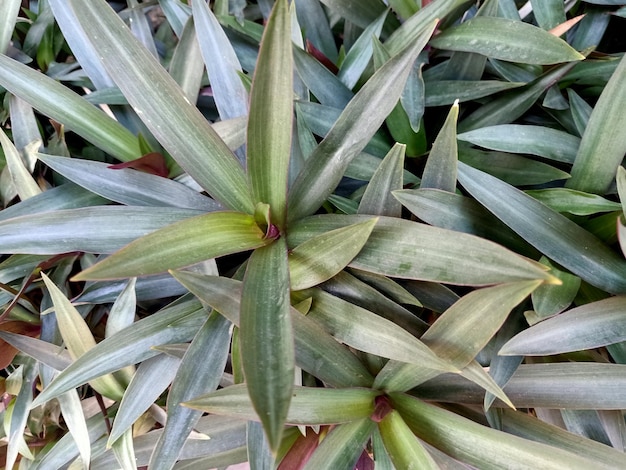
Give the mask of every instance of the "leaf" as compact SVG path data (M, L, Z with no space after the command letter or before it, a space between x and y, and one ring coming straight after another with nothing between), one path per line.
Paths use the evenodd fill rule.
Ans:
M566 309L574 300L579 290L582 280L578 277L558 269L549 262L545 257L539 261L550 267L550 272L556 277L561 280L562 285L550 285L544 284L538 287L532 294L532 299L536 321L542 320L543 318L557 314ZM529 315L527 314L527 320L532 325Z
M621 205L597 195L565 188L549 188L551 189L533 190L527 190L526 193L557 212L567 212L579 216L593 215L600 212L610 212L620 210Z
M435 37L429 43L434 47L446 50L462 51L482 54L488 57L514 62L544 65L583 60L584 56L580 54L564 41L537 27L524 22L497 17L477 16L456 27L448 29Z
M34 213L20 217L13 218L0 222L0 242L3 253L46 254L58 254L76 251L95 253L111 253L141 236L178 221L198 215L199 211L174 208L133 207L113 206L97 206L85 208L62 210L40 213ZM130 219L134 224L127 224Z
M311 1L307 0L295 0L297 18L302 30L306 32L306 38L314 47L325 55L328 59L334 63L337 59L337 46L323 6L318 0Z
M270 242L256 223L253 216L234 212L213 212L170 225L153 233L140 238L129 244L111 256L76 275L73 280L81 280L112 279L154 274L191 265L205 260L262 246Z
M457 371L449 362L439 358L422 342L392 322L339 298L318 289L311 289L293 296L299 300L312 298L312 305L307 313L307 317L319 324L339 341L359 350L380 356L418 365L426 368L445 371Z
M228 357L230 341L230 322L216 312L212 312L194 337L181 362L167 397L167 419L164 429L157 442L151 455L149 467L155 470L170 470L176 462L183 447L191 431L203 413L181 406L181 403L195 396L215 390L219 385ZM207 357L212 359L207 363Z
M456 124L459 110L458 101L451 108L445 121L434 142L428 158L422 175L421 188L432 188L439 189L450 192L455 192L456 188L456 170L458 155L457 147Z
M65 369L73 362L68 352L65 348L34 338L2 329L0 332L0 338L4 341L20 351L30 356L40 362L59 371Z
M429 107L438 106L451 105L457 100L460 102L475 100L500 92L523 86L525 83L506 82L494 80L438 80L438 81L425 81L425 106Z
M53 301L56 317L61 335L70 355L74 361L85 354L88 351L95 347L96 343L88 326L79 313L62 292L44 273L41 273L42 278ZM116 400L121 398L124 392L123 386L111 375L105 375L91 381L90 384L96 391L109 398Z
M459 134L458 139L489 149L515 153L523 153L535 155L560 162L573 163L580 144L580 139L565 132L541 126L506 124L480 128Z
M18 0L11 0L4 2L0 8L0 18L2 18L2 22L0 22L0 53L5 54L10 43L12 34L14 30L16 21L20 10L21 2Z
M623 390L626 379L626 365L589 362L570 362L568 363L557 363L521 365L505 386L504 391L514 405L519 408L540 408L612 410L623 409L625 401ZM454 374L445 374L415 389L424 400L435 400L445 402L482 405L484 397L483 389ZM503 406L497 400L494 406Z
M286 0L278 0L274 6L264 33L252 85L250 111L247 134L248 170L252 191L256 202L270 204L272 223L283 229L286 218L287 184L291 144L293 106L292 102L293 88L293 66L289 10Z
M0 85L16 96L27 102L41 113L63 124L67 129L75 132L104 151L123 161L132 160L140 156L137 139L133 134L103 112L66 87L54 80L4 55L0 55Z
M310 426L314 425L335 424L347 422L368 417L374 412L374 398L380 393L374 390L355 388L345 388L337 389L314 387L305 387L295 386L288 414L285 422L294 425L302 424ZM259 420L251 404L247 388L244 384L227 387L212 393L201 396L187 402L184 405L210 413L237 417L248 420Z
M622 297L611 297L601 301L589 303L573 309L539 323L521 332L505 344L498 354L509 355L541 356L597 348L626 340L626 315L624 311L626 304L626 299Z
M225 120L248 115L248 94L238 73L242 72L241 66L229 39L205 1L197 0L192 0L193 16L197 38L207 70L215 102L221 119Z
M352 469L363 451L370 436L375 427L375 424L369 417L352 421L348 423L341 424L331 430L314 452L302 470L314 470L322 468L345 469L345 470Z
M402 144L396 143L383 160L375 172L366 188L359 204L358 214L363 214L380 215L392 217L400 217L401 213L401 206L393 197L391 193L394 189L401 189L403 186L403 175L404 159L406 146Z
M279 238L269 246L255 250L248 263L242 289L241 300L240 336L242 365L251 400L265 430L271 450L275 454L279 445L292 394L294 371L294 334L291 323L289 293L289 274L287 256L287 247L284 238Z
M582 137L581 143L572 170L572 178L567 182L567 187L587 192L603 194L607 191L626 152L626 137L618 130L626 126L626 91L621 85L626 78L626 59L622 58L599 98L592 112Z
M549 30L566 21L564 5L560 0L543 0L539 1L535 0L531 0L532 11L537 22L542 29Z
M291 289L295 291L315 286L329 279L341 271L359 252L367 240L377 222L377 218L372 218L363 222L346 227L336 229L319 235L306 241L289 251L289 270Z
M98 52L106 69L145 124L168 152L200 185L219 201L228 207L249 213L254 210L245 175L238 161L196 108L190 104L176 83L165 71L150 53L137 42L123 22L104 1L99 0L88 3L72 0L71 4L81 25L93 46ZM210 164L207 164L206 155L210 154Z
M396 410L391 410L378 424L381 436L386 449L392 461L396 468L409 468L432 469L438 470L440 468L427 451L421 444Z
M26 167L17 149L7 136L3 130L0 133L0 142L6 161L6 165L9 171L13 183L21 200L24 200L37 195L42 192L31 174Z
M113 336L102 341L84 354L64 370L33 402L33 406L37 406L67 391L77 387L93 379L130 365L138 363L158 354L152 347L164 344L189 341L206 317L206 313L196 300L188 301L164 309L144 319L138 321L131 326Z
M294 309L290 309L293 329L297 365L306 371L328 384L335 387L369 387L373 379L370 374L360 361L355 356L342 346L320 327ZM201 275L185 271L178 271L171 274L200 299L210 305L228 318L234 325L239 325L240 304L242 284L238 281L222 277Z
M528 195L497 179L459 162L459 181L469 193L527 241L547 256L591 284L609 292L616 293L626 292L626 263L598 239L567 218L545 206Z
M123 397L116 415L108 441L109 446L124 435L148 408L154 403L173 380L180 364L180 359L163 353L145 360L141 363L129 384Z
M290 192L289 198L290 218L292 220L311 214L321 205L337 186L349 162L359 154L393 108L400 96L411 69L411 65L432 34L435 23L413 43L379 69L359 91L346 107L326 138L320 143L306 161Z
M410 221L380 216L365 246L348 266L361 270L398 278L427 280L446 283L470 285L484 285L528 279L544 279L550 282L550 276L536 263L521 257L491 242L469 235L442 229ZM288 244L291 249L318 234L364 220L365 216L353 216L333 214L308 217L294 223L290 228L288 235Z
M353 89L370 61L373 53L372 36L379 37L381 33L388 11L384 11L380 16L369 25L365 29L350 48L343 61L337 76L349 89Z
M485 427L453 413L428 404L404 394L392 393L390 395L393 405L414 433L420 438L451 456L479 468L505 468L518 469L531 468L560 469L564 467L583 470L596 467L592 461L557 448L530 441ZM600 464L600 468L611 468Z
M36 154L38 158L48 166L69 179L91 191L113 201L132 206L169 206L208 211L214 211L221 207L211 199L201 195L186 186L168 179L129 169L111 169L109 165L99 162L40 154Z
M83 468L88 468L88 463L91 458L91 447L89 439L88 431L82 407L80 398L76 390L72 390L57 397L64 420L68 428L69 433L73 438L79 451L80 456L83 463Z

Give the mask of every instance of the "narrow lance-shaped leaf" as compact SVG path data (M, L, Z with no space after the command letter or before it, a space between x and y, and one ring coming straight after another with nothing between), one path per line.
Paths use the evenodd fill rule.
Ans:
M433 188L455 193L456 187L456 179L458 155L457 145L456 126L459 110L458 101L456 101L451 108L445 122L435 140L427 160L422 177L420 188Z
M154 274L191 265L209 259L224 255L248 250L265 245L271 241L257 225L253 216L235 212L213 212L173 224L136 240L104 260L79 273L73 280L112 279Z
M2 147L11 179L21 200L24 200L41 193L41 190L28 170L17 149L7 136L3 130L0 130L0 143Z
M459 26L449 29L436 36L431 42L432 46L441 49L479 53L492 58L514 62L543 65L584 60L583 56L561 39L533 25L519 21L496 17L477 16L463 23Z
M289 277L286 242L284 238L279 238L268 246L255 250L249 261L244 279L241 301L240 336L243 369L252 402L265 430L271 450L276 453L279 445L292 394L294 371L294 340L290 316Z
M626 58L622 58L593 109L586 128L571 172L572 178L566 183L568 187L583 191L604 194L614 179L617 169L626 154L626 134L620 131L626 127L626 87L622 86L626 78Z
M20 10L21 3L20 0L6 0L0 7L0 18L2 19L0 22L0 53L2 54L6 53L7 48L9 45L14 29L18 14Z
M374 399L380 393L374 390L362 388L342 388L338 389L295 386L293 390L293 395L290 408L285 423L312 425L337 424L371 416L374 409ZM250 401L248 389L243 383L224 388L215 392L198 397L183 404L209 413L238 417L249 420L259 420Z
M397 190L401 190L403 186L403 177L404 159L406 146L402 144L396 143L382 161L369 182L365 191L359 204L358 213L363 214L380 215L392 217L400 217L402 208L400 203L393 197L392 191Z
M601 347L609 344L626 341L626 298L618 296L586 304L555 316L533 326L521 332L506 343L498 353L505 355L548 355Z
M304 166L292 187L289 198L291 219L305 216L315 211L335 189L351 160L361 152L397 102L400 97L414 61L434 31L435 22L406 48L380 68L360 90L345 108L338 120L325 138L306 161Z
M626 262L594 236L570 220L517 189L498 179L459 162L459 180L468 192L482 204L527 241L553 260L588 282L612 293L626 293Z
M190 104L179 87L155 59L132 35L124 23L103 0L87 2L71 0L77 18L92 44L99 54L106 69L145 124L176 161L203 187L213 196L228 207L248 213L253 212L253 205L243 169L232 153L196 108Z
M321 234L302 243L289 252L289 271L292 290L300 290L315 286L329 279L341 271L358 253L366 242L377 221L376 217L370 220Z
M75 132L108 153L121 160L129 161L140 157L137 139L133 134L116 121L72 91L54 80L4 55L0 55L0 85L32 106L43 114L66 126L68 130Z
M285 227L288 171L290 157L293 113L293 66L291 32L291 22L287 0L278 0L275 4L265 30L252 84L251 94L250 115L247 134L248 171L255 202L269 204L271 221L281 229Z
M94 347L96 343L87 325L80 314L60 290L43 272L42 277L53 301L57 320L61 334L71 356L75 360ZM91 381L91 385L100 393L112 399L119 399L125 391L112 375L107 375Z

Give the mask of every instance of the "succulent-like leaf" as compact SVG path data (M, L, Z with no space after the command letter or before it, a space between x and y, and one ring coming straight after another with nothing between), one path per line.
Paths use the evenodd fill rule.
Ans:
M445 121L434 142L423 172L420 188L434 188L449 192L455 192L456 188L456 170L458 158L456 127L459 109L458 102L455 102L451 108Z
M428 452L419 441L396 410L392 410L377 424L386 449L390 457L396 468L410 468L431 469L436 470L440 468L435 462Z
M550 281L550 277L542 266L521 257L493 243L473 236L441 229L414 222L381 216L364 247L350 264L351 267L392 277L426 280L456 284L477 285L484 285L528 279L542 279ZM293 224L288 232L288 245L294 247L321 233L361 221L367 216L330 215L319 215L303 219Z
M564 41L537 27L524 22L495 17L477 16L456 27L447 30L438 35L431 41L431 45L441 49L479 53L489 57L514 62L533 64L551 64L583 60L584 56L579 53Z
M516 153L526 153L539 156L560 162L573 163L580 144L580 139L565 132L541 126L509 124L484 127L457 135L459 140L467 141L482 147L502 151Z
M622 58L617 68L601 94L592 112L582 138L578 153L572 169L572 179L566 183L568 187L586 192L605 193L614 179L618 167L621 163L626 150L626 137L618 130L626 126L626 90L621 85L626 78L626 59Z
M610 292L617 293L626 292L626 263L598 239L575 223L515 188L491 176L463 164L459 162L459 180L468 192L521 236L547 256L590 283Z
M401 94L415 59L430 37L435 27L433 22L429 28L405 49L390 60L374 74L345 108L340 117L324 140L316 148L313 153L306 161L304 166L292 187L289 197L290 219L294 220L313 213L333 191L343 175L349 162L360 153L395 105Z
M297 365L326 383L336 387L367 387L371 385L373 379L365 367L355 356L342 346L320 327L296 310L291 308ZM210 305L228 318L234 325L239 325L240 306L242 287L241 282L231 279L222 277L201 275L185 271L178 271L171 274L200 299Z
M37 406L65 392L96 378L127 366L138 363L158 354L152 347L158 345L188 341L192 338L206 318L206 312L196 300L188 301L174 305L135 323L131 326L113 336L102 341L84 354L63 371L35 400L33 406Z
M184 267L212 258L264 246L272 240L265 238L265 234L257 225L252 215L233 212L213 212L174 224L134 241L118 252L75 276L74 280L112 279L159 273L172 269Z
M392 149L387 154L373 175L361 199L359 206L358 213L363 214L380 215L392 217L400 217L401 213L401 206L392 195L392 191L402 189L403 185L403 173L405 150L406 146L396 143Z
M286 241L280 238L270 245L255 250L248 263L242 289L240 328L241 354L243 369L251 400L265 430L271 450L275 453L279 445L292 394L294 371L294 335L290 311L289 288L289 276Z
M287 0L278 0L273 9L264 33L252 85L250 100L250 114L247 131L248 173L255 202L270 204L270 220L280 228L284 227L287 215L286 211L288 175L291 145L293 109L293 67L291 33L291 23Z
M626 340L626 315L624 311L626 304L626 299L622 297L612 297L607 299L586 304L568 311L537 324L528 329L521 332L504 345L498 354L513 355L548 355L595 348Z
M533 468L560 469L564 464L567 468L584 470L595 466L590 460L572 453L543 444L523 439L485 427L453 413L425 403L407 395L392 392L391 397L393 405L414 433L420 438L450 455L468 464L482 468L500 468L505 467L518 469ZM612 468L599 463L598 468Z
M286 418L286 423L295 425L299 424L312 425L337 424L368 417L374 412L374 399L380 393L374 390L358 388L345 388L335 389L294 386L290 409ZM184 405L210 413L237 417L249 420L259 420L250 401L248 389L243 383L224 388L212 393L195 398L185 403Z
M377 222L375 218L349 226L333 230L319 235L306 241L289 251L289 270L291 289L295 291L315 286L331 278L347 266L363 247Z
M80 314L65 296L61 290L42 272L42 277L54 304L56 317L63 340L70 354L74 360L82 356L96 345L96 343L87 325ZM120 383L111 375L106 375L93 380L89 383L100 393L109 398L118 399L122 397L124 390Z
M202 186L213 196L227 207L249 213L253 211L252 200L243 169L231 152L196 108L190 104L176 83L145 48L141 46L115 12L102 0L86 3L72 0L71 4L82 27L101 58L106 69L145 124L176 161ZM207 157L211 163L207 165Z

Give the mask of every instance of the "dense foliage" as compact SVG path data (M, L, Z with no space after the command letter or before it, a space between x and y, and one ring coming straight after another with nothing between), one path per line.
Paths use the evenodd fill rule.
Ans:
M205 469L249 462L251 468L308 469L587 469L624 468L626 439L626 172L621 165L626 152L626 44L615 31L625 28L626 2L606 0L432 0L313 0L205 1L3 0L0 4L1 159L0 166L0 359L3 373L2 448L9 469Z

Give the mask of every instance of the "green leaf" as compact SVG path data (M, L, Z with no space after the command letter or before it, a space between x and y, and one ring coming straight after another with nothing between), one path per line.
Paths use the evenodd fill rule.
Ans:
M248 94L238 73L242 72L241 66L229 39L205 1L199 0L193 0L191 4L193 8L193 18L197 35L197 39L206 65L215 103L221 119L225 120L248 115Z
M2 3L0 7L0 17L2 20L0 23L0 54L5 54L10 43L20 9L21 3L19 0L10 0Z
M292 220L311 214L323 203L336 187L344 173L347 166L363 149L395 105L401 94L411 69L412 64L430 37L435 27L434 23L418 39L380 68L360 90L345 108L338 120L326 137L316 148L306 161L290 192L289 198L290 218Z
M335 387L369 387L374 380L361 362L346 348L342 346L319 326L292 307L291 312L295 343L296 361L298 366L328 384ZM242 285L239 281L222 277L201 275L186 271L178 271L171 274L200 299L210 305L228 318L234 325L239 325L240 305Z
M205 67L197 37L195 26L193 21L188 21L183 29L173 53L168 69L169 73L179 85L184 93L191 103L196 103L198 98L203 74Z
M169 206L200 210L208 212L221 208L216 202L177 182L158 176L131 169L112 169L106 163L41 154L37 154L38 159L60 174L91 191L113 201L132 206Z
M404 159L406 146L402 144L396 143L383 160L373 175L367 186L359 204L358 213L362 214L381 215L391 217L401 217L401 206L392 195L393 189L402 189L403 185L403 177Z
M438 470L440 468L435 462L428 452L421 444L396 410L391 410L378 424L381 436L386 449L392 461L396 468L413 468Z
M226 206L244 212L252 213L254 207L243 169L232 153L196 108L190 104L180 88L155 59L132 35L123 22L103 0L97 0L88 3L72 0L71 4L79 21L91 43L98 52L106 69L145 124L174 159L210 194Z
M525 83L506 82L494 80L438 80L438 81L425 81L425 106L429 107L438 106L451 105L457 100L460 102L475 100L500 92L523 86Z
M293 90L293 62L290 25L291 21L286 0L278 0L273 9L264 32L252 86L250 100L250 113L247 132L248 170L252 191L256 202L270 204L272 222L283 230L286 218L287 184L291 144L293 106L292 102Z
M326 12L319 0L312 1L304 0L295 0L297 18L302 30L306 32L306 38L320 51L330 60L335 63L338 55L337 50L337 46L329 23L327 19Z
M293 390L290 408L285 422L294 425L321 425L342 423L368 417L374 412L374 399L380 392L368 389L352 388L331 389L327 388L294 386ZM259 420L252 406L247 388L244 384L228 386L213 393L201 396L188 401L184 405L210 413L237 417L248 420Z
M464 296L442 314L420 339L438 356L459 369L469 365L505 322L511 310L535 289L541 281L524 281L499 285L474 291ZM426 380L434 376L421 373L415 366L389 362L376 379L376 385L393 390L406 390L420 383L423 376ZM480 328L475 327L480 324Z
M549 30L566 21L566 17L564 3L559 0L531 0L532 11L539 26L545 30Z
M96 280L121 278L160 273L172 269L182 268L212 258L264 246L272 240L265 238L265 234L257 225L252 215L233 212L213 212L173 224L136 240L109 257L76 275L73 280Z
M567 212L579 216L593 215L600 212L610 212L620 210L621 205L597 195L565 188L549 188L551 189L533 190L527 190L526 193L557 212Z
M289 276L286 241L280 237L272 244L254 251L248 263L243 283L241 298L240 336L242 365L251 400L265 430L271 450L275 453L279 445L292 394L294 371L294 336L290 312L289 287Z
M622 85L626 77L626 58L622 58L617 68L601 94L592 112L582 138L578 153L572 169L572 178L568 181L567 186L581 191L604 194L614 180L617 168L621 163L626 151L626 136L620 130L626 126L626 90Z
M88 326L83 319L80 314L63 293L43 272L41 275L44 282L53 301L56 317L63 340L72 358L75 360L84 355L86 352L95 347L96 343ZM111 375L105 375L89 382L95 390L109 398L117 400L121 398L124 392L123 388L117 380Z
M43 114L63 124L67 129L75 132L103 150L123 161L134 160L140 156L136 137L119 123L66 87L54 80L4 55L0 55L0 85L32 106Z
M203 413L181 406L181 403L195 396L215 390L219 385L228 357L230 342L230 322L216 312L212 312L194 337L181 362L167 397L167 421L151 456L149 467L155 470L169 470L175 464L189 434Z
M135 364L158 354L152 347L158 345L183 342L190 340L206 318L206 313L197 301L193 300L174 305L139 321L112 337L107 338L85 353L63 371L33 402L33 406L37 406L67 391L77 387L96 378L127 366Z
M132 430L130 429L125 432L123 436L112 445L112 449L118 463L123 470L133 470L136 466L136 459L133 446L133 439Z
M381 216L364 247L348 266L358 269L393 277L468 285L488 285L498 283L534 279L552 280L551 276L545 272L545 267L517 255L492 242L469 235L433 227L415 222ZM361 221L369 216L354 216L333 214L312 216L296 222L291 226L288 235L288 245L292 248L321 233Z
M456 189L456 170L458 158L456 129L456 125L459 111L458 101L451 108L446 119L435 140L431 149L422 175L421 188L433 188L454 193Z
M573 163L580 144L580 139L565 132L545 127L528 125L504 124L484 127L457 135L459 140L467 141L482 147L494 150L516 153L523 153L535 155L560 162Z
M10 177L21 200L24 200L37 195L42 192L33 177L28 170L20 154L15 146L7 136L3 130L0 133L0 143L6 160L6 164L9 171Z
M339 341L356 349L383 357L414 364L427 368L444 371L456 371L456 367L452 366L448 361L441 359L421 341L392 322L369 311L318 289L311 289L297 294L294 298L301 300L312 297L312 305L307 313L307 317L319 324Z
M360 8L355 8L349 3L339 0L321 0L330 10L334 11L342 17L362 28L365 28L378 17L382 14L386 7L384 3L380 0L365 0L360 4Z
M543 444L530 441L485 427L449 411L425 403L403 394L390 393L393 405L414 433L420 438L451 456L478 468L491 469L509 468L514 469L540 468L557 470L563 468L584 470L591 468L612 468L601 464L598 465L592 461L563 450Z
M375 423L369 417L356 420L349 423L341 424L331 430L314 452L302 470L316 470L322 468L330 468L338 470L349 470L353 469L356 462L363 451L368 440L375 427Z
M539 323L521 332L506 343L498 354L509 355L541 356L597 348L626 340L626 299L622 297L612 297L607 299L586 304L568 311Z
M539 97L575 66L575 61L570 63L555 67L546 72L535 80L523 87L502 93L499 97L489 101L461 121L458 126L458 131L462 133L475 129L502 124L506 124L512 122L521 116L532 107Z
M532 294L532 299L534 310L533 322L530 319L530 315L526 313L526 317L530 324L540 320L548 316L554 315L566 309L573 301L580 288L581 282L580 278L569 273L560 270L555 267L546 258L542 258L540 262L550 267L550 272L556 277L562 281L561 285L551 284L553 285L544 284L538 287Z
M459 180L469 193L527 241L547 256L591 284L609 292L616 293L626 292L626 262L594 236L573 222L522 192L491 176L460 163L459 168Z
M306 241L289 251L289 270L291 289L295 291L315 286L329 279L341 271L358 253L363 247L377 222L377 217L346 227L340 228L321 234Z
M439 49L479 53L488 57L514 62L544 65L583 60L584 56L579 53L564 41L545 31L530 24L498 17L477 16L457 26L444 31L430 41L431 45Z
M570 362L568 363L556 363L521 365L504 387L504 391L514 405L519 408L528 408L613 410L624 409L625 398L623 392L626 381L626 365L589 362ZM455 374L444 374L429 382L422 385L415 391L422 399L482 406L484 398L484 390ZM494 405L499 407L503 404L496 401Z
M77 446L82 462L89 462L91 459L91 446L89 440L87 425L85 421L85 416L81 404L81 400L76 390L72 390L57 397L60 406L64 421ZM84 465L85 469L88 466Z

